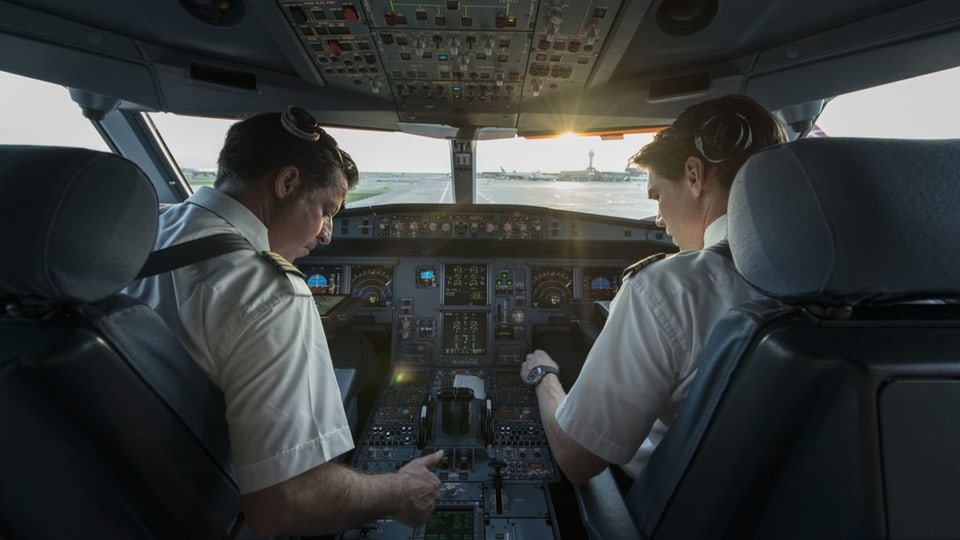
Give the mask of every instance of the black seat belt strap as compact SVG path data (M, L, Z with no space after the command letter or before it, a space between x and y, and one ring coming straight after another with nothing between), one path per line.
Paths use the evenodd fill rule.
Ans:
M705 249L712 252L717 253L727 258L732 260L732 256L728 240L723 240L709 246Z
M244 238L234 233L221 233L188 241L155 251L151 253L137 277L139 279L159 274L198 262L243 249L254 250L253 246Z

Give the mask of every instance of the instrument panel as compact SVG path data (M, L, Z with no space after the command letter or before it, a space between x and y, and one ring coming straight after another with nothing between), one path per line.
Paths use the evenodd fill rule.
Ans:
M335 219L336 248L324 247L298 261L315 295L351 293L362 305L353 317L365 328L374 327L389 340L390 381L380 390L353 455L353 467L371 473L393 472L412 459L442 449L446 456L435 471L442 482L436 512L425 526L413 529L388 519L340 533L340 540L367 538L399 539L456 538L460 539L529 538L560 540L560 516L549 495L558 486L561 473L552 457L534 391L520 380L519 367L544 334L566 333L579 318L592 316L595 301L607 301L617 293L623 269L658 247L644 240L655 232L649 224L569 214L543 215L511 210L483 212L455 210L447 213L429 209L422 211L350 212Z
M532 214L520 209L513 211L500 211L444 212L427 209L421 212L386 212L382 214L339 215L335 220L336 239L437 239L536 241L540 240L549 242L566 241L627 240L631 242L655 242L663 245L665 250L672 250L672 245L663 230L648 222L572 214Z
M391 332L391 364L399 366L518 366L530 349L532 329L557 318L574 318L576 305L612 298L620 285L620 275L627 262L613 261L591 261L586 265L569 261L562 264L531 264L517 259L467 260L445 260L441 258L365 258L361 261L306 257L297 261L315 297L348 293L359 300L358 315L375 324L389 325Z

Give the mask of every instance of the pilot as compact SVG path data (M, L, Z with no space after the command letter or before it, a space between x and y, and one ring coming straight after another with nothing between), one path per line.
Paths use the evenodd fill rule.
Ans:
M732 95L692 105L630 160L648 172L648 198L658 201L657 225L665 228L681 251L674 256L654 256L627 269L622 285L609 307L609 316L568 395L560 384L557 363L542 349L528 354L521 368L521 378L535 386L541 415L551 449L561 469L574 484L581 484L611 464L620 464L629 477L635 479L677 414L696 373L703 345L716 322L733 306L763 297L743 280L732 263L727 244L727 199L735 174L749 156L766 147L787 141L781 122L760 105L746 96Z
M430 517L439 494L440 480L429 470L443 458L439 452L413 460L393 474L365 475L331 461L353 448L353 440L343 407L322 325L306 282L290 261L308 254L318 243L330 243L333 217L343 205L348 189L359 182L355 163L304 109L292 108L283 114L260 114L231 126L218 159L218 172L214 187L202 187L185 202L167 208L161 213L156 249L219 233L232 233L248 242L250 247L137 281L125 291L153 306L224 395L232 453L238 475L242 506L246 520L258 535L321 535L389 516L409 526L420 526Z

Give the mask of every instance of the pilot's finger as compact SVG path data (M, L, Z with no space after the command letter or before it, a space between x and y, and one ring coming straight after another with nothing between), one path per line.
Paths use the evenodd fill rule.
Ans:
M442 460L445 452L441 449L431 454L426 455L419 458L414 461L419 461L423 465L429 468L437 466Z

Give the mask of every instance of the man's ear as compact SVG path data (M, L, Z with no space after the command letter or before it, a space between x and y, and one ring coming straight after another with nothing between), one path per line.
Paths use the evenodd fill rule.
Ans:
M273 179L273 191L275 196L281 200L291 195L296 192L301 181L298 168L294 166L285 166L278 170Z
M698 198L702 195L703 191L705 176L705 168L703 160L698 157L689 156L684 164L684 179L693 196Z

